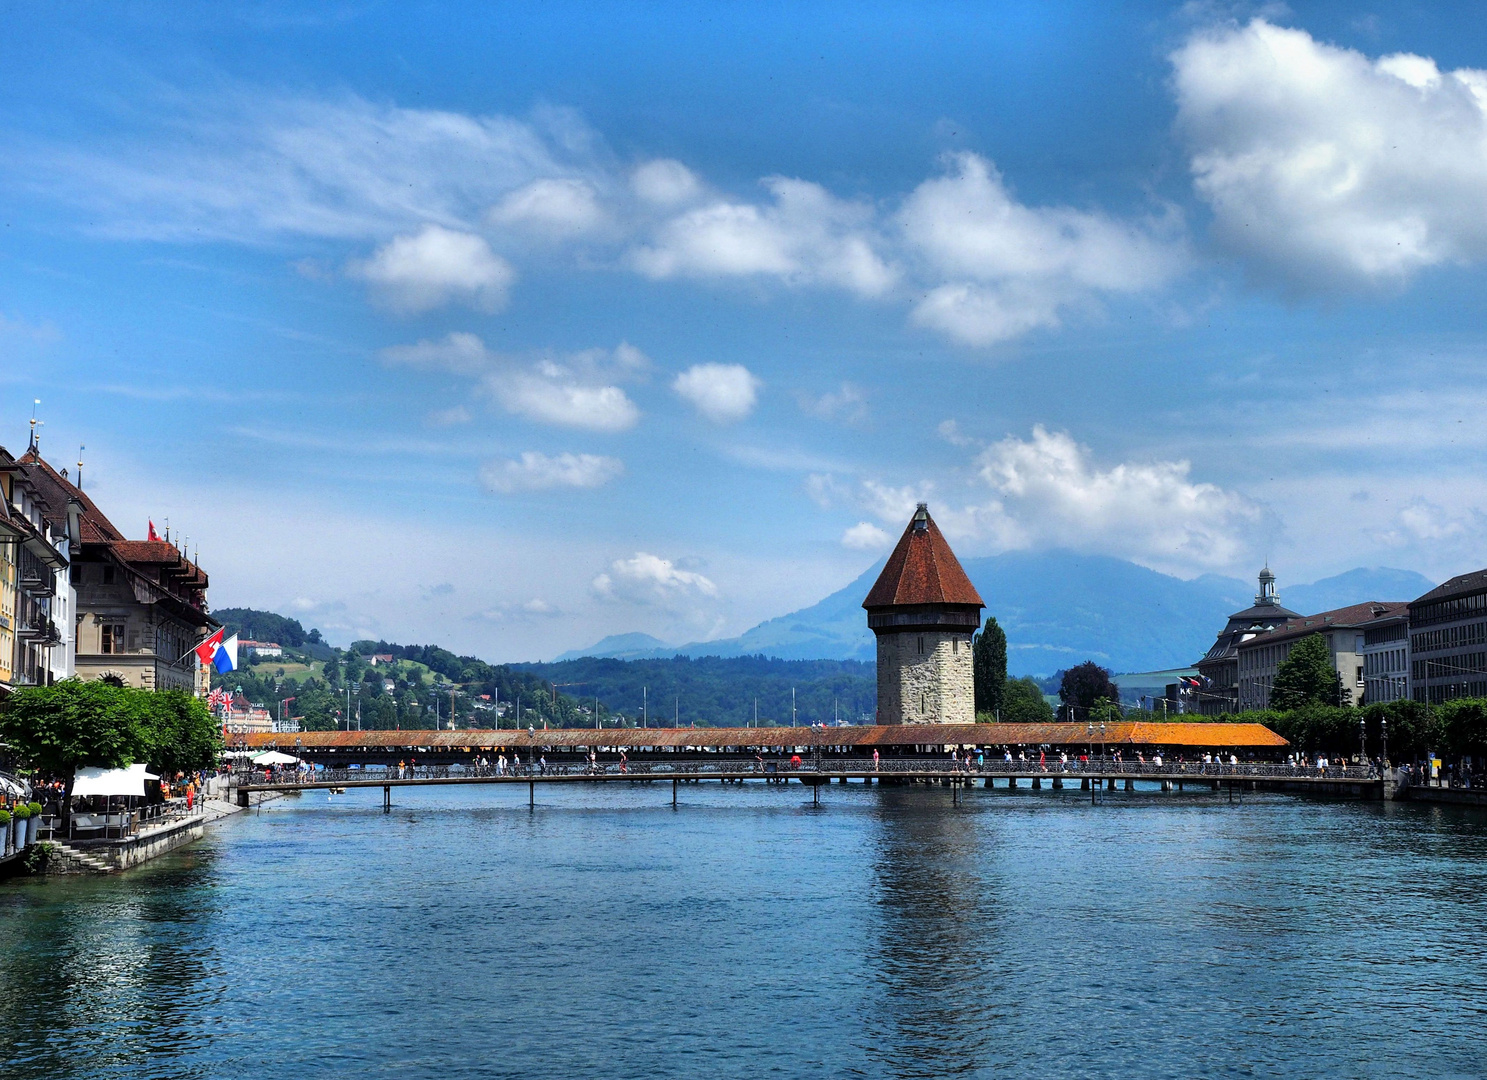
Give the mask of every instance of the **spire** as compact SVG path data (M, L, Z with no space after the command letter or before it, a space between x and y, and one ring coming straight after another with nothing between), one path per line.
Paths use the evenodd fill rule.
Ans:
M863 605L867 609L904 605L947 604L981 607L985 605L930 515L925 504L921 502Z
M1280 601L1275 586L1276 578L1269 568L1268 561L1266 565L1260 572L1258 577L1259 591L1255 598L1256 606L1279 606Z
M38 428L45 423L37 418L37 408L41 403L41 399L34 399L33 414L30 420L30 432L28 449L32 452L39 452L39 433Z

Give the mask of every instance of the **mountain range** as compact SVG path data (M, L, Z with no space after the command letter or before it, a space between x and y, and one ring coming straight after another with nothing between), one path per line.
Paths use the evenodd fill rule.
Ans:
M961 560L963 567L1008 637L1008 667L1010 675L1046 675L1089 659L1118 672L1140 672L1189 666L1206 651L1231 612L1251 605L1256 584L1212 574L1185 580L1116 558L1059 551L1021 552ZM847 586L808 607L761 623L738 637L673 646L644 633L613 634L589 648L564 653L557 661L589 657L651 659L675 656L741 656L758 654L788 660L873 660L876 654L861 603L883 566L882 559ZM1308 584L1281 588L1282 604L1300 613L1311 614L1369 600L1410 601L1438 584L1416 572L1389 568L1359 568Z

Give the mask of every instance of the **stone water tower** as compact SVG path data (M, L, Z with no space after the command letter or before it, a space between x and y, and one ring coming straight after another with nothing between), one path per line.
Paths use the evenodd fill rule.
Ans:
M863 604L877 645L878 724L919 723L975 723L971 642L984 604L928 512L926 504L921 503Z

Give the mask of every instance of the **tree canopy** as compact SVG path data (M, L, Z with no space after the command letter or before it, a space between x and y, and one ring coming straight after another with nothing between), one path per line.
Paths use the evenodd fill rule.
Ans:
M1001 721L1009 723L1046 723L1054 721L1054 713L1037 682L1031 676L1018 679L1009 679L1004 683L1001 711Z
M1279 664L1271 692L1271 704L1276 709L1289 710L1318 705L1341 706L1350 704L1351 692L1343 686L1326 640L1319 632L1303 638L1292 647L1288 656Z
M163 774L213 766L221 744L217 725L201 701L185 691L154 691L67 679L51 686L24 687L15 691L0 712L0 736L25 766L70 780L78 768L89 766L113 768L144 761Z
M988 616L983 628L974 638L972 649L974 713L996 715L1003 705L1004 690L1007 679L1007 638L994 616Z
M1120 696L1118 686L1112 681L1111 672L1090 660L1064 671L1059 690L1060 701L1066 706L1073 705L1076 710L1076 717L1082 720L1085 714L1101 700L1117 702Z

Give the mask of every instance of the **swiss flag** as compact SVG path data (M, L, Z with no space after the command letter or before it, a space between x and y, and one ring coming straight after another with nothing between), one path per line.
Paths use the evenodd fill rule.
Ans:
M213 634L199 644L194 650L202 665L208 665L212 663L217 649L223 642L226 627L221 627Z
M148 534L147 539L151 541L157 541L162 538L157 533L152 519L148 521Z

